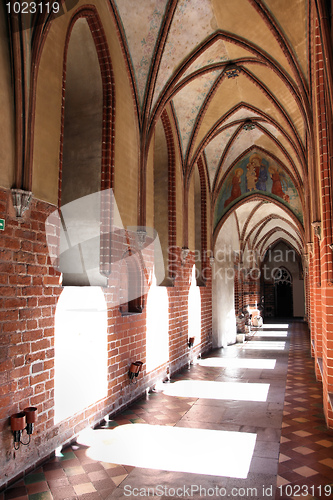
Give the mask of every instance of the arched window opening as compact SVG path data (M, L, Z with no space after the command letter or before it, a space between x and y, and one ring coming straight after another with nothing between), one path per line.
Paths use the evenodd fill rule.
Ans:
M155 272L157 285L168 286L173 286L176 273L176 268L174 256L174 251L176 243L176 180L175 149L172 129L169 117L165 110L161 116L155 127L154 148L154 227L157 232L161 246L162 252L159 256L155 254Z
M280 284L292 285L292 277L290 273L286 268L282 267L275 269L273 276L275 285Z

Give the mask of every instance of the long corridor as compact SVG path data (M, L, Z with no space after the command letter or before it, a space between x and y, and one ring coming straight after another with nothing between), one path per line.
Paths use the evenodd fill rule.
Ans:
M216 350L193 362L189 368L156 388L125 411L104 423L98 429L82 432L76 443L64 449L43 466L31 473L0 495L0 500L19 499L104 499L149 497L168 498L220 498L225 497L254 499L275 498L333 498L333 432L326 428L323 415L321 384L315 380L306 326L302 321L266 324L243 343Z

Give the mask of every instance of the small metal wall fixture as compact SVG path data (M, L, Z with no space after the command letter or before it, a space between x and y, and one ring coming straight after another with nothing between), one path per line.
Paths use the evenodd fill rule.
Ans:
M134 384L142 368L143 364L144 363L140 361L136 361L131 363L128 374L130 379L132 382Z
M13 414L10 419L11 423L11 429L14 435L14 449L18 451L20 444L25 445L29 445L31 440L31 435L33 432L37 409L36 407L27 407L21 412ZM21 440L22 434L25 429L29 437L28 442L24 442Z
M144 229L137 228L137 236L138 244L139 248L142 248L144 245L146 241L147 235L147 231Z
M32 193L33 192L20 189L11 189L13 204L15 211L17 219L18 218L22 217L23 213L29 208L31 201L32 197Z
M313 227L315 236L320 240L321 240L321 223L320 221L316 221L311 223L312 227Z

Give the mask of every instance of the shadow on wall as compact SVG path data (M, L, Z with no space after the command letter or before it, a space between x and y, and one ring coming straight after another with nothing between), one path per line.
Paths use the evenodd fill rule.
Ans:
M228 272L230 268L229 262L219 262L215 261L213 265L213 347L225 347L236 342L236 323L234 301L234 279L233 275L230 277Z

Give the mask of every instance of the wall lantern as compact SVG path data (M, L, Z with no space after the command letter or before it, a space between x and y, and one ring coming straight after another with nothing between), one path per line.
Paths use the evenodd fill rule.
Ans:
M143 362L139 361L134 361L136 362L131 363L128 374L131 381L134 383L136 378L137 378L142 368Z
M188 347L191 348L193 347L195 339L195 337L190 337L188 340Z
M36 417L37 407L26 407L23 412L16 413L11 416L11 429L14 435L14 449L18 451L20 444L24 445L28 445L30 443ZM22 434L25 429L29 437L28 442L25 443L21 440Z
M313 227L315 236L317 236L320 242L322 236L321 231L321 223L320 221L316 221L311 223L312 227Z

